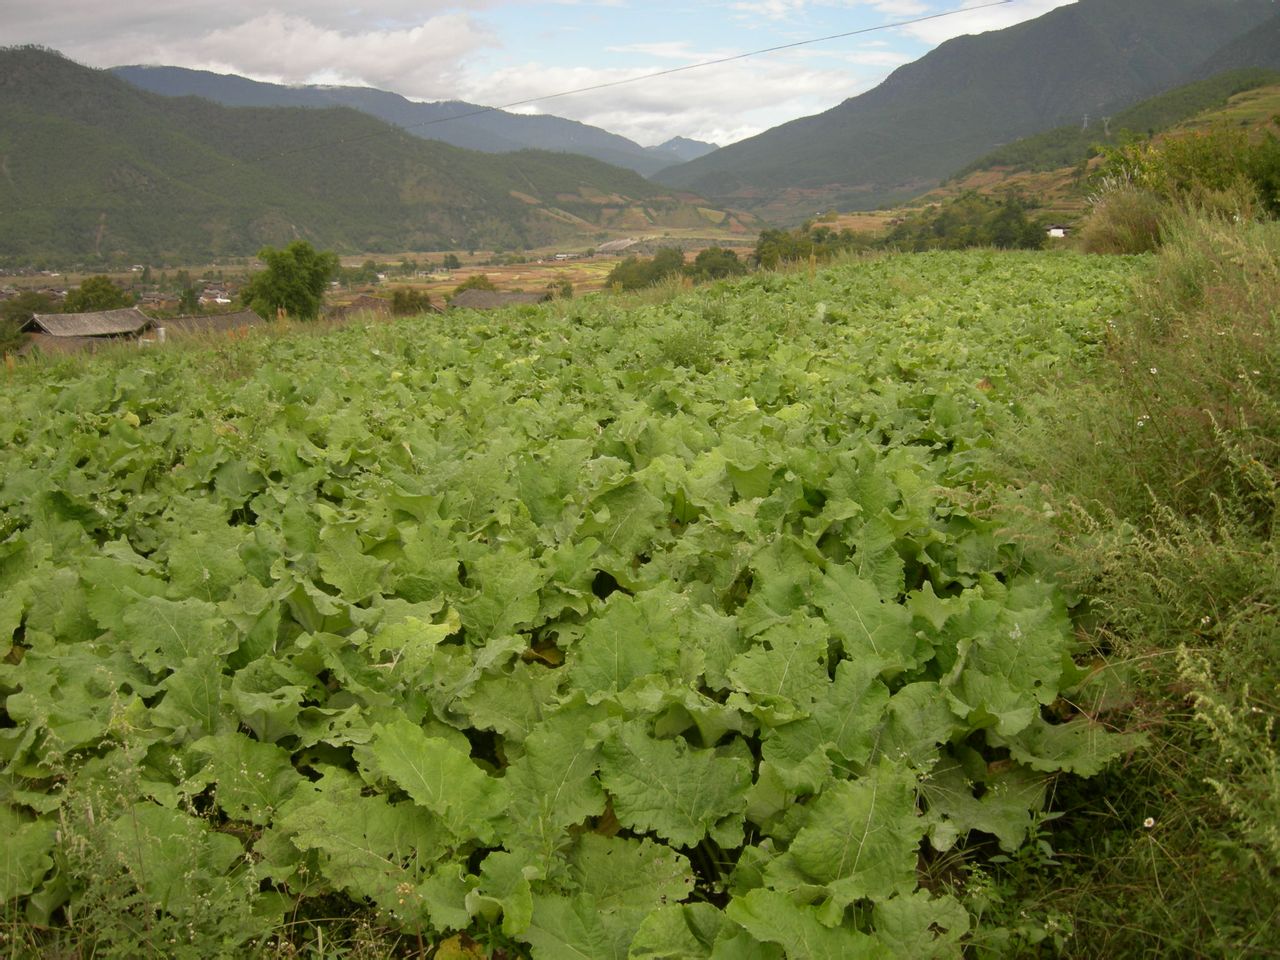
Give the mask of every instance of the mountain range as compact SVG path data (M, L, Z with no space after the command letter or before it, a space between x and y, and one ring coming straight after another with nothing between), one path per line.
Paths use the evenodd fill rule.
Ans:
M503 154L482 153L419 137L352 108L227 107L199 97L163 97L139 89L109 72L83 67L51 51L27 47L0 51L0 262L29 263L41 258L138 262L202 262L212 257L252 255L263 244L279 245L298 237L345 253L482 248L519 249L563 240L715 225L749 234L753 225L694 196L674 193L628 170L574 154L527 150Z
M288 87L175 67L130 67L92 71L43 48L0 49L0 261L27 263L42 257L162 262L243 255L299 237L339 251L369 253L468 248L507 249L714 225L746 236L764 220L781 223L812 217L816 210L869 208L918 196L973 162L1042 166L1083 155L1111 120L1140 132L1243 82L1221 71L1280 67L1280 19L1275 0L1081 0L1010 28L951 40L890 75L880 86L817 116L802 118L722 149L678 138L651 150L603 130L557 117L517 115L461 102L422 104L385 91L355 87ZM1133 105L1159 93L1170 97L1132 112ZM647 181L636 171L671 163Z
M878 87L821 114L799 119L657 174L657 181L754 210L769 219L797 218L825 208L866 209L911 197L1002 143L1057 126L1115 112L1146 97L1197 78L1208 63L1226 67L1264 66L1276 47L1267 48L1265 24L1277 17L1275 0L1080 0L1032 20L1001 30L948 40L920 59L896 70Z
M526 149L564 151L591 157L647 176L669 166L693 160L717 149L715 145L677 137L659 146L646 148L627 138L587 124L550 115L518 114L462 101L416 102L394 93L367 87L335 86L287 86L256 81L242 77L169 66L134 66L113 67L112 73L139 88L168 97L196 96L233 107L350 107L400 127L417 136L487 153L503 153Z

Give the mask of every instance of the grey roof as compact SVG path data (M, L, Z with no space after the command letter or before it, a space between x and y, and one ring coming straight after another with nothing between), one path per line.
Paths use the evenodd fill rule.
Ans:
M450 302L451 308L484 310L497 309L511 306L543 303L551 299L551 294L544 292L523 293L491 291L476 289L468 289L454 296Z
M46 314L35 314L32 319L33 323L46 334L57 337L94 337L136 335L149 326L153 321L135 307L123 309L88 313Z
M27 341L18 351L20 355L27 356L33 354L56 355L67 355L87 352L91 353L104 345L104 339L95 337L71 337L51 336L40 333L27 334Z
M207 333L222 333L254 326L264 325L265 321L253 310L244 310L239 312L199 316L183 316L167 320L157 321L157 325L165 328L167 334L179 335Z

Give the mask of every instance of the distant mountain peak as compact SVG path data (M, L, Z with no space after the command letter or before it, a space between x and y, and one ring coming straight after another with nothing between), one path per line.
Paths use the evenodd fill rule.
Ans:
M1275 0L1079 0L1008 28L950 39L913 63L898 68L882 84L819 115L795 120L657 175L658 181L755 210L771 219L800 219L820 207L869 208L912 197L1001 144L1089 116L1096 118L1193 79L1196 69L1209 53L1252 31L1277 14ZM1254 45L1265 46L1270 34L1259 34Z
M235 75L168 66L120 66L111 71L136 87L165 96L198 96L228 106L350 107L402 128L416 136L486 153L502 153L530 149L576 153L648 176L668 166L694 157L662 151L659 155L624 137L581 122L545 114L517 114L460 100L420 101L377 88L342 85L286 85L262 82Z

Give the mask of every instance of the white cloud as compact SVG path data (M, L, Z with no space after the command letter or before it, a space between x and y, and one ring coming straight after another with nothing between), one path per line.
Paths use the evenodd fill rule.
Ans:
M642 15L637 0L381 0L374 8L352 0L198 0L170 5L143 0L3 0L4 43L43 43L93 67L138 63L179 65L286 83L342 83L374 86L417 99L463 99L497 105L735 55L750 49L908 19L961 0L714 0L677 16L653 16L654 29L620 35L615 23ZM1037 16L1073 0L1019 0L1015 4L963 14L849 42L807 46L786 54L755 58L535 104L532 108L593 123L650 144L678 134L727 143L791 119L820 112L870 87L920 49L960 33L992 29ZM572 62L592 62L601 50L625 55L637 68L573 67ZM510 38L509 23L536 23L533 34Z
M867 7L897 19L921 15L929 12L929 6L921 0L737 0L728 4L729 8L749 16L773 19L795 18L810 10L822 7L833 7L837 8L853 6Z
M245 0L203 0L171 6L157 6L149 0L121 0L111 3L57 1L24 5L6 16L6 43L34 42L54 46L72 58L95 67L137 63L173 64L284 82L308 82L320 77L383 87L421 98L450 96L463 60L494 40L470 12L457 12L453 0L381 0L375 17L342 0L287 0L266 4Z
M869 87L872 81L851 67L814 69L797 58L776 58L765 61L732 63L538 102L535 110L576 119L626 136L643 144L660 143L677 134L723 144L733 142L794 118L820 112ZM536 97L544 93L589 87L645 75L646 70L568 68L532 63L470 78L464 83L465 99L488 104Z
M1003 29L1024 21L1040 17L1056 8L1076 2L1076 0L1021 0L1015 3L975 10L902 28L903 32L932 46L961 35L982 33L993 30ZM993 0L966 0L963 6L967 8L990 4Z

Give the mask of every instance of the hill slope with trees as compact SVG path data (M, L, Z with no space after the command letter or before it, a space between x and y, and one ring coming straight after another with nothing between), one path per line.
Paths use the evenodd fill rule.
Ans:
M265 244L282 245L297 239L345 252L523 247L623 225L680 226L702 222L698 209L632 172L579 156L530 151L498 156L478 153L415 137L352 109L227 108L199 98L166 98L139 90L107 72L86 68L45 49L0 49L0 211L7 228L0 240L0 261L149 261L249 255Z
M774 216L814 211L817 205L862 209L911 196L1002 143L1104 111L1114 111L1191 79L1206 56L1261 24L1276 12L1272 0L1083 0L1007 29L950 40L917 61L898 69L880 86L819 115L796 120L658 175L661 182L748 206Z
M419 102L380 89L340 86L287 86L181 67L132 65L113 68L113 73L141 89L166 96L199 96L227 106L349 107L401 127L417 136L483 152L502 153L531 148L581 154L646 175L710 152L714 146L680 138L649 149L627 138L584 123L550 115L521 115L461 101Z

